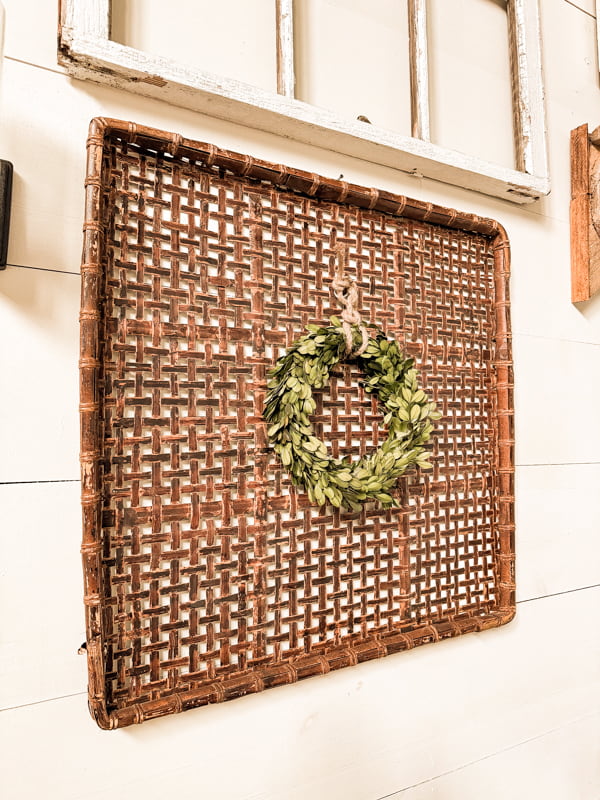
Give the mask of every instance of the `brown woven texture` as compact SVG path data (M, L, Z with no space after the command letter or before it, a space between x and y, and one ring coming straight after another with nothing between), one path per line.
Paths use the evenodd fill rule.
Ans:
M83 543L91 712L101 727L113 728L262 690L460 634L502 625L514 615L513 413L508 294L509 251L506 235L496 222L253 159L166 133L114 120L93 120L89 136L81 325L81 400L84 533ZM266 372L310 323L322 323L339 310L331 287L339 244L348 250L347 274L356 281L363 321L378 325L416 359L422 387L432 395L443 415L433 435L431 473L414 472L398 482L399 509L384 510L370 503L359 514L312 506L295 488L270 447L262 418ZM377 401L361 391L359 370L347 363L337 368L327 389L319 393L314 425L335 456L364 454L380 444L385 434Z

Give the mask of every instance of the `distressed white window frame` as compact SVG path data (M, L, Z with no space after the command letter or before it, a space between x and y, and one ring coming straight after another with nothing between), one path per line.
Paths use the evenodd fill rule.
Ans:
M277 0L277 94L236 80L212 74L114 42L110 38L110 0L60 0L59 60L73 76L115 86L214 116L418 175L520 203L530 202L549 193L538 0L507 0L517 169L512 169L436 145L430 141L429 124L426 0L408 0L411 79L412 138L360 121L350 120L333 112L294 99L293 0Z

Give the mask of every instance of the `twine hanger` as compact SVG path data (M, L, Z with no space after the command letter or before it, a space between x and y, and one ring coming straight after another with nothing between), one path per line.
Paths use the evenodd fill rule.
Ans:
M366 328L362 323L360 314L358 310L358 293L356 282L348 277L345 273L345 267L347 251L341 244L335 248L337 259L337 272L332 282L332 286L336 298L343 307L341 314L342 326L346 343L346 355L350 355L354 349L352 325L357 325L361 334L362 340L361 344L354 355L362 355L368 346L369 336Z

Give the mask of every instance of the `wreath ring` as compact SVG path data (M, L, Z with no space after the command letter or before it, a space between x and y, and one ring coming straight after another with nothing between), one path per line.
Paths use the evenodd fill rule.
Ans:
M395 340L390 340L378 329L374 329L374 335L366 337L364 327L331 317L329 327L307 326L307 334L296 340L270 371L263 416L269 425L267 435L280 459L289 472L294 485L304 487L311 502L321 506L327 504L356 511L366 502L377 501L385 508L399 505L392 494L397 479L411 467L431 468L425 446L433 429L433 422L441 416L424 391L419 388L413 359L403 355ZM327 451L325 443L316 437L309 417L317 407L312 392L326 387L333 366L346 359L354 360L365 373L364 390L376 394L385 409L384 422L388 430L388 437L377 450L352 464L348 458L334 459Z

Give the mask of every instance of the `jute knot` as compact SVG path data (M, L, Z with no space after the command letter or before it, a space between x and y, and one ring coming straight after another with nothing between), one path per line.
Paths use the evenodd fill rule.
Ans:
M336 299L344 307L340 315L346 344L346 355L351 354L354 349L352 325L358 326L363 341L355 353L358 357L365 351L368 345L369 337L366 327L362 324L361 316L358 310L358 291L355 281L351 280L345 273L345 252L343 247L339 246L336 250L337 256L337 272L332 282L332 286Z

